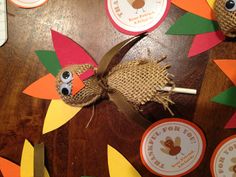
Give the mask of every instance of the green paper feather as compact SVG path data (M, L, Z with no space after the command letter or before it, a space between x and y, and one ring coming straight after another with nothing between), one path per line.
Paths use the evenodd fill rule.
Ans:
M219 29L219 26L217 22L206 19L191 13L186 13L186 14L179 18L174 25L172 25L168 31L167 30L166 34L179 35L193 35L216 31Z
M57 76L58 73L61 69L62 68L57 57L56 53L53 51L39 50L41 51L35 51L35 52L37 55L42 64L46 67L49 72L55 76Z
M214 98L213 97L211 101L222 104L229 106L235 107L236 109L236 87L232 87L227 90L221 93L215 97Z

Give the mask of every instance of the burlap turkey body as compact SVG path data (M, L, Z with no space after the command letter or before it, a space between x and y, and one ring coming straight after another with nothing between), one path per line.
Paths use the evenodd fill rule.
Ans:
M216 17L221 29L224 34L225 35L229 37L236 37L236 11L227 11L225 7L226 1L227 0L216 0L214 8L215 13Z
M160 61L144 59L141 60L137 60L126 62L119 64L113 68L111 70L103 79L98 79L95 75L84 81L85 87L81 90L74 96L65 96L61 94L59 90L60 84L60 76L64 71L68 71L75 72L79 75L89 69L94 69L92 65L84 64L86 65L74 65L63 69L59 74L57 78L57 85L58 91L65 102L73 106L87 106L94 103L99 99L107 95L107 92L112 92L113 89L117 90L124 95L128 102L130 102L137 110L139 106L149 102L157 102L163 104L164 108L169 109L168 105L172 102L169 97L171 93L158 91L167 85L174 86L169 76L171 75L167 71L168 65L160 65Z

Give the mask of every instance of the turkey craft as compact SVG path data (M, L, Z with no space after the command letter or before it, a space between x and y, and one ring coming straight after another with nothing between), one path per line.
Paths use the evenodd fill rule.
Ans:
M188 12L177 20L177 22L172 26L170 28L167 32L167 34L178 35L195 35L192 45L189 52L188 57L192 57L208 50L217 45L225 40L225 36L230 37L236 37L236 0L190 0L192 1L186 0L172 0L172 3Z
M193 94L197 91L190 89L174 88L174 83L170 80L170 75L167 71L168 65L161 65L160 63L165 57L159 60L142 59L125 62L119 64L123 57L134 44L143 38L147 34L142 34L138 36L128 39L118 44L105 54L98 66L94 60L75 42L58 32L52 31L52 37L54 46L56 53L52 51L35 51L41 61L51 73L45 76L31 85L22 92L34 97L52 100L47 112L42 133L46 133L60 127L68 121L85 106L93 105L98 99L109 98L117 106L118 110L125 114L127 118L134 120L141 125L148 126L149 122L139 113L139 106L151 101L159 103L171 112L168 104L173 103L169 97L172 92L188 93Z
M144 59L142 60L136 60L122 63L112 68L110 72L102 78L100 78L97 68L90 64L77 65L73 65L65 68L58 74L57 79L57 90L63 101L72 106L77 106L79 107L88 106L95 103L95 102L103 97L111 96L111 93L116 91L121 93L133 106L138 107L150 101L157 102L163 104L165 108L168 108L168 103L172 103L169 97L170 93L157 91L163 88L168 84L173 85L171 81L168 76L167 70L168 66L160 66L159 61ZM79 78L85 73L89 71L90 69L96 74L83 81Z
M216 59L218 60L214 60L214 61L218 66L227 76L232 82L234 85L234 86L226 90L213 98L212 97L212 101L217 103L236 108L236 69L236 60L232 60L228 59L229 60L223 59ZM225 126L226 129L236 128L236 111L230 120L229 120Z

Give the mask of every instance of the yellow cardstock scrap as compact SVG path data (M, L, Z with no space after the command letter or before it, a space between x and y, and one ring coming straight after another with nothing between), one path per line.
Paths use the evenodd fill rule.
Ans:
M28 140L25 140L22 153L20 169L20 176L23 177L34 177L34 149L33 147ZM50 177L48 172L46 168L44 170L44 177Z
M213 10L214 6L216 0L207 0L208 2L208 3Z
M109 145L108 146L108 165L109 169L110 177L141 177L141 176L137 171L124 156L115 149Z
M45 134L56 129L60 127L66 123L76 115L82 108L80 107L73 107L66 104L61 100L52 100L49 106L44 123L43 130L43 134Z

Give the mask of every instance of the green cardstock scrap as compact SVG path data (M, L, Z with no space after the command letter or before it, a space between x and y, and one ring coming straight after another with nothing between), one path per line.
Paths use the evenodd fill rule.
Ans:
M169 30L168 29L167 34L178 35L193 35L216 31L219 29L219 26L217 22L206 19L191 13L186 13L186 14L179 18L175 24L171 26Z
M61 69L62 68L57 57L56 53L53 51L39 50L41 51L35 51L35 52L42 63L47 69L49 72L55 76L57 76L58 73Z
M227 90L221 93L212 99L212 101L217 103L224 104L224 105L231 106L236 108L236 87L232 87Z

